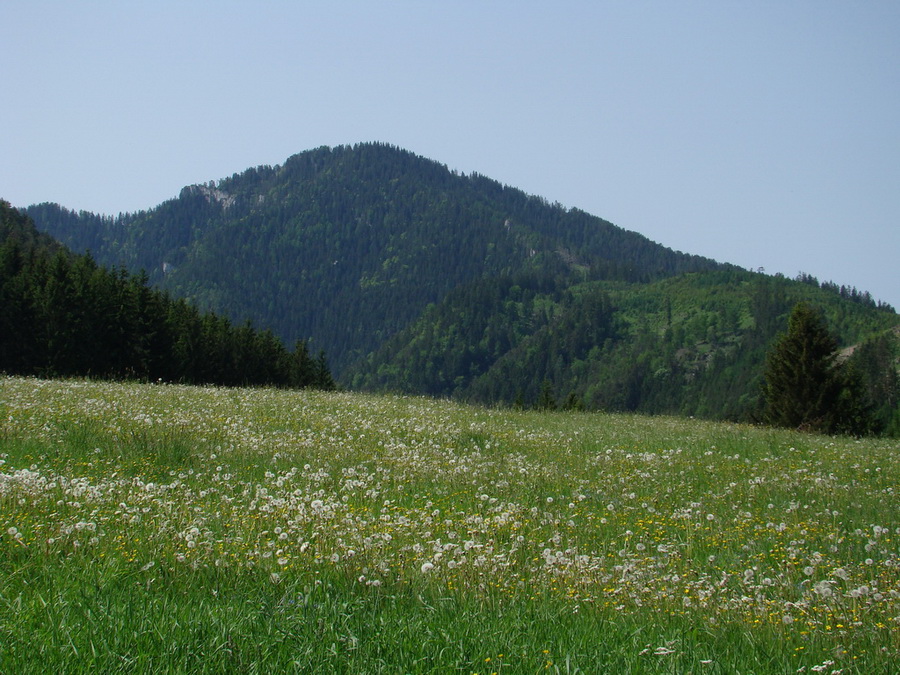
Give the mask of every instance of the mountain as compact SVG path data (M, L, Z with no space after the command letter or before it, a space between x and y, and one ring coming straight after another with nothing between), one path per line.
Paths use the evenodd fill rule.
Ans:
M287 342L309 337L326 350L339 375L415 319L429 303L439 303L451 290L478 279L508 275L530 269L567 279L582 278L646 281L689 271L721 268L713 261L672 251L582 211L565 209L478 175L462 176L437 163L387 145L366 144L353 147L322 148L292 156L282 166L254 168L216 183L186 187L178 197L151 210L113 218L70 212L48 203L27 209L39 227L76 251L90 250L100 263L147 271L152 282L205 308L267 326Z
M326 351L338 381L345 386L455 396L487 402L569 405L740 418L752 415L764 353L798 299L812 299L826 314L843 347L860 342L900 323L891 307L877 305L868 295L805 277L799 280L770 277L669 249L580 210L564 208L477 174L462 175L439 163L389 145L370 143L307 151L288 158L283 165L257 167L215 182L186 187L178 197L146 211L109 217L42 204L27 209L39 228L77 251L90 250L99 263L147 271L151 283L202 308L270 329L288 345L301 338Z

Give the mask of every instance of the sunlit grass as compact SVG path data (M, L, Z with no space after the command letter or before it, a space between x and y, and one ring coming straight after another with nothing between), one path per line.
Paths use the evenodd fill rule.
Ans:
M900 475L897 442L822 437L690 420L597 414L495 411L424 399L311 392L201 388L4 378L0 382L0 659L2 672L226 672L750 672L892 673L900 656Z

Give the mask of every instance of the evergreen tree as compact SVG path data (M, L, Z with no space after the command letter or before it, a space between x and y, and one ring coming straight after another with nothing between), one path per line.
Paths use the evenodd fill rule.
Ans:
M315 362L315 377L312 386L318 389L327 390L334 390L336 386L328 366L327 359L324 350L320 350L318 357Z
M227 318L210 313L203 314L183 300L173 300L164 293L151 288L146 274L131 274L123 268L109 270L97 265L90 255L76 256L36 233L32 222L0 199L0 373L49 376L82 376L228 385L316 387L331 389L335 387L323 350L316 361L309 356L305 343L298 343L297 354L291 355L271 330L256 330L250 321L234 327Z
M538 410L555 410L557 406L556 400L553 394L552 385L549 380L545 379L542 383L540 395L537 405Z
M787 333L782 335L767 354L765 373L764 396L765 403L764 418L766 422L779 426L825 432L858 432L863 423L864 412L859 402L858 390L836 362L836 341L829 332L823 318L808 303L802 302L795 306L789 319Z
M892 420L900 421L900 372L897 367L900 362L900 328L881 333L859 345L847 362L848 367L859 377L862 397L868 407L873 423L873 432L896 436L900 428L896 423L891 431Z

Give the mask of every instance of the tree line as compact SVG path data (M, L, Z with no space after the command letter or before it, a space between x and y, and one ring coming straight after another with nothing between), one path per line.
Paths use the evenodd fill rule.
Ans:
M880 300L876 301L868 291L861 291L852 286L843 285L839 285L833 281L819 282L815 276L802 272L797 275L796 280L803 283L835 293L842 298L868 307L877 309L892 313L895 313L895 309L888 303Z
M258 330L248 321L238 325L212 312L202 312L183 299L174 299L166 293L150 287L146 274L132 274L121 268L109 270L97 264L89 254L75 255L36 231L30 219L0 200L0 370L9 374L60 377L79 376L233 386L260 386L334 388L334 383L323 351L312 356L307 341L299 340L291 351L269 330Z

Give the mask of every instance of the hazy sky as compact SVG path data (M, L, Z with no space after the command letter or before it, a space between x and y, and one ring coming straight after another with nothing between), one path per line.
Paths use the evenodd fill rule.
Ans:
M0 4L2 99L0 106L0 196L18 207L44 201L106 214L149 208L178 194L182 186L221 178L259 164L280 164L290 155L310 148L377 140L394 144L467 173L474 171L570 207L580 208L678 250L794 277L799 271L860 288L900 309L900 4L897 0L648 2L412 1L405 2L171 1L136 2L3 0Z

